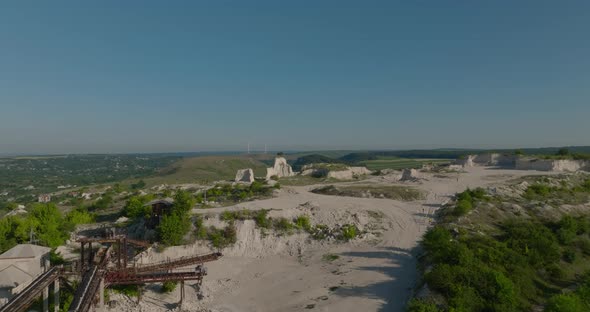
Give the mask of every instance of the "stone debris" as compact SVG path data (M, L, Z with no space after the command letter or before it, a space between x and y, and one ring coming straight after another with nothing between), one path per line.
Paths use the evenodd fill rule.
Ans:
M235 178L235 182L243 182L250 183L254 182L254 174L252 169L250 168L246 169L241 169L237 171Z

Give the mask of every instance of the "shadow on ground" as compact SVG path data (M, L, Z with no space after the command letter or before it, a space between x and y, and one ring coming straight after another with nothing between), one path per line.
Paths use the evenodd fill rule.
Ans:
M357 286L341 287L335 290L333 294L342 297L361 297L381 300L383 303L378 311L384 312L399 311L404 311L405 306L411 295L417 279L418 274L416 266L417 260L418 248L414 248L410 250L393 247L384 247L380 251L358 252L346 252L339 254L342 256L379 259L388 259L388 264L381 266L374 266L358 267L357 270L363 270L379 272L387 276L388 280L375 283L363 286Z

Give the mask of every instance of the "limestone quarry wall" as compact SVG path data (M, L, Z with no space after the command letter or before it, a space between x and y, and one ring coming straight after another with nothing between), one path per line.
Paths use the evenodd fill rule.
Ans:
M517 159L515 165L515 169L522 170L552 171L563 172L573 172L581 170L586 170L590 169L590 162L581 160L562 160L540 159L536 159L525 158L521 159Z
M348 180L352 179L356 176L369 174L372 172L371 171L364 167L348 167L348 169L346 170L333 171L329 171L327 175L328 178L331 178L343 180Z
M496 153L483 153L485 154L469 155L462 159L458 159L455 163L456 165L460 165L464 167L483 166L492 166L509 167L511 168L515 166L516 156L512 155L508 155Z

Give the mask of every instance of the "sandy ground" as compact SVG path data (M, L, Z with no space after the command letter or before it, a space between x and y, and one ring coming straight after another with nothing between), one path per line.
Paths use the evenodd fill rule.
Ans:
M520 171L475 167L461 173L453 173L444 178L428 174L423 181L399 183L393 176L373 177L358 183L393 184L414 186L428 193L424 200L405 202L386 199L344 197L320 195L309 192L314 186L285 187L272 199L249 202L230 207L203 210L195 208L194 213L212 214L234 209L273 209L271 216L291 217L304 213L311 216L312 222L333 225L353 222L361 227L381 233L344 243L311 240L305 233L285 237L263 236L251 220L238 224L238 244L223 251L224 258L206 265L209 273L203 284L204 300L198 301L194 287L186 287L186 297L182 310L197 311L363 311L402 311L407 300L411 294L417 278L416 262L417 246L422 235L432 224L432 214L456 193L468 188L497 186L517 177L547 172ZM170 294L163 295L153 291L147 291L140 305L119 296L112 297L118 300L116 311L163 311L175 308L180 294L178 290ZM207 248L200 244L166 249L163 253L148 250L139 261L148 262L207 252ZM338 259L330 262L322 258L328 253L338 255ZM383 217L372 218L367 211L379 212ZM219 222L212 218L209 223Z

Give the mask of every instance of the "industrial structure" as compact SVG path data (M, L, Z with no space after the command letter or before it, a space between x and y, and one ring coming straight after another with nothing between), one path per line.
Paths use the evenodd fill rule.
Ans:
M92 307L99 311L104 307L104 289L112 285L140 285L148 283L159 283L169 281L180 281L180 306L185 298L184 281L196 281L197 295L201 300L200 288L203 278L207 273L203 264L220 258L222 254L218 252L205 255L189 256L156 263L141 265L129 265L129 245L141 248L149 247L150 243L131 239L124 235L118 234L114 229L106 231L104 237L81 238L77 240L80 244L80 260L67 267L59 266L49 267L47 261L44 272L31 281L17 293L4 305L0 308L0 312L17 312L24 311L42 295L43 299L43 312L49 312L49 288L53 283L54 302L55 312L59 312L59 287L60 279L66 279L72 275L80 277L80 282L75 291L74 299L69 308L69 312L85 312L90 311ZM191 265L197 265L193 270L174 271L177 269Z

